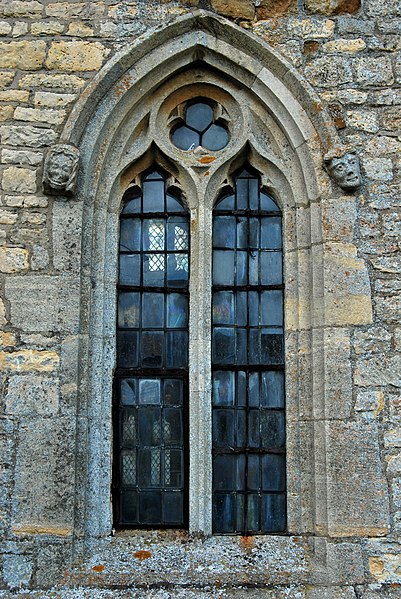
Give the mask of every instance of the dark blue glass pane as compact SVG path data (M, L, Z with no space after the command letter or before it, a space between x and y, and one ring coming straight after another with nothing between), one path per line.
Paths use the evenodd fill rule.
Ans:
M277 252L261 251L261 272L260 283L266 285L281 284L283 279L282 276L282 252Z
M120 251L139 251L141 248L141 221L135 217L131 219L122 219L120 229Z
M182 450L176 449L166 449L164 452L164 483L167 487L174 488L183 488L184 475L183 464L183 454Z
M235 333L234 329L220 327L216 327L213 332L212 351L212 362L216 364L233 364L235 360Z
M247 260L248 254L244 251L236 251L236 272L235 281L236 285L246 285L248 281L247 272Z
M130 379L122 379L120 383L120 400L121 404L126 406L138 404L138 379Z
M227 130L223 126L215 124L212 124L202 136L201 145L205 148L211 151L217 151L222 149L227 146L229 139L229 135Z
M142 326L145 328L163 328L164 324L164 295L161 293L143 293L142 304Z
M284 408L284 373L280 371L262 372L262 407L280 408Z
M249 268L248 266L249 274L249 285L258 285L259 281L259 252L254 251L249 254Z
M122 211L122 214L137 214L141 212L141 196L137 196L137 197L130 199L125 205Z
M255 494L255 495L247 495L247 531L252 533L259 531L259 496Z
M188 250L188 223L186 217L169 217L167 223L167 248L169 251L180 250Z
M186 109L185 117L185 121L188 126L193 128L200 132L204 130L212 123L213 119L213 111L212 107L208 104L203 102L198 102L191 105Z
M188 282L188 254L169 254L167 258L167 285L171 287L186 287Z
M260 363L260 332L257 328L257 330L249 330L249 363L255 365Z
M278 206L271 197L264 193L260 193L260 209L263 211L280 211L280 210Z
M236 531L240 532L244 532L245 512L245 495L241 494L237 494L236 498L237 502L236 509Z
M163 412L163 440L166 445L183 445L182 415L182 410L179 408L165 408Z
M143 367L154 368L160 368L163 364L163 343L164 335L160 332L143 332L141 338L141 361Z
M175 146L185 151L194 149L200 145L200 136L197 132L192 130L185 126L180 126L173 132L172 137L172 141Z
M250 291L248 294L248 310L249 326L259 326L259 293L256 291Z
M226 292L215 292L213 296L213 324L234 324L234 293L230 291Z
M248 457L247 485L247 488L252 491L258 491L260 488L260 458L258 455L254 455L250 454Z
M236 195L237 207L236 205L237 210L244 210L248 209L248 190L249 188L248 183L248 179L236 179Z
M144 405L154 404L155 405L161 405L161 383L159 379L139 379L139 404Z
M235 252L227 250L225 251L213 251L213 283L216 285L234 285L234 264Z
M188 322L188 298L181 294L173 293L167 295L167 328L175 328L186 327Z
M237 220L237 241L236 248L248 248L248 218L240 217L235 220Z
M173 492L167 493L167 492L163 494L163 520L165 524L169 525L180 524L183 519L183 492Z
M123 285L140 286L140 268L141 264L140 255L138 254L129 255L121 254L119 261L119 283Z
M248 414L248 443L251 448L260 448L260 429L259 414L259 410L255 409L251 409Z
M164 405L173 405L178 406L182 405L182 381L178 379L166 379L164 382Z
M129 331L121 331L117 333L117 357L118 363L121 368L133 368L138 366L138 333Z
M154 181L144 181L143 186L143 212L165 212L165 185L164 181Z
M125 409L120 412L121 437L123 445L127 447L136 445L137 439L136 412L136 410L129 409ZM124 468L124 460L130 462L131 462L131 469L136 469L135 458L135 452L128 452L124 459L123 455L123 470ZM133 482L134 485L136 483L136 479Z
M247 380L246 373L240 370L237 375L237 406L247 406Z
M169 368L185 368L188 363L188 336L187 332L174 331L176 332L166 332L166 348L167 362L166 366Z
M215 371L213 377L213 401L214 405L234 405L235 397L235 373L228 371Z
M150 172L149 172L144 179L145 182L149 181L153 181L157 180L160 181L164 181L164 177L158 170L154 170Z
M137 513L138 501L138 496L137 492L129 490L124 490L121 494L121 519L123 523L136 523L138 519Z
M134 328L139 327L140 303L140 294L132 292L120 292L118 298L118 327L123 328Z
M236 292L236 308L235 321L238 326L245 326L248 324L247 319L247 292Z
M236 364L243 365L247 363L247 329L243 328L238 328L236 332Z
M260 403L259 396L259 372L251 372L249 375L249 406L258 408Z
M280 449L285 447L285 420L284 413L281 411L262 410L260 415L261 427L262 446L266 449Z
M261 329L261 351L260 358L262 364L282 364L284 359L283 350L283 335L281 329Z
M214 494L213 501L213 528L215 533L230 533L235 532L235 496L227 494L219 494Z
M230 211L235 209L235 197L234 195L230 195L223 198L217 202L215 210L218 212L219 211Z
M161 492L152 492L144 491L139 494L139 519L142 524L148 525L157 524L161 523L162 506L161 497Z
M166 208L167 212L186 212L186 210L185 206L179 199L172 195L167 193L166 196Z
M245 455L216 455L214 458L213 481L213 489L219 491L244 490L245 486L245 469L246 459Z
M261 324L264 325L283 326L283 299L281 290L269 290L261 293Z
M260 246L260 237L259 232L260 226L260 222L258 218L250 218L249 221L249 247L251 248L258 249Z
M285 457L282 455L270 454L262 455L262 491L279 491L283 492L285 489Z
M280 249L282 245L281 218L282 217L268 217L264 218L261 218L261 248L274 249Z
M236 411L236 448L245 448L247 440L246 437L246 423L247 419L245 410L240 409Z
M249 206L251 210L255 210L255 211L259 209L259 181L257 178L253 178L249 180Z
M161 445L161 410L157 407L147 407L149 406L139 408L138 413L138 422L139 442L142 447L155 447ZM146 452L142 452L142 459L146 460L155 455L159 455L159 453L153 454L151 450ZM151 483L147 482L148 483L141 483L147 486ZM145 475L141 474L142 478Z
M286 499L284 494L263 494L261 497L261 526L262 532L283 532L286 528Z
M165 280L166 258L164 254L158 253L152 254L144 254L143 259L143 282L144 286L159 287L164 286Z
M226 409L221 409L213 408L213 446L218 448L229 447L234 447L234 417L235 413L234 410Z
M236 221L235 217L225 216L216 216L213 221L213 248L236 248Z

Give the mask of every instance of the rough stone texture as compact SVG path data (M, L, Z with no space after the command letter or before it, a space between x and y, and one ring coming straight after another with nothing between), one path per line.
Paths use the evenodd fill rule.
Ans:
M305 8L309 14L335 15L347 13L348 14L356 14L361 4L360 0L305 0Z
M21 271L28 270L29 266L28 257L29 255L27 250L22 248L0 247L0 272L7 273L13 273Z
M16 41L7 43L5 42L0 42L0 68L19 68L25 70L36 70L41 68L45 57L46 45L44 41Z
M74 41L76 42L56 42L52 43L47 56L46 65L49 69L63 70L68 72L79 71L91 71L98 70L101 66L105 57L109 52L103 45L97 42Z
M36 171L14 167L9 167L3 171L2 186L3 190L7 192L24 193L32 193L36 192Z
M29 417L41 415L53 416L57 414L58 408L58 383L57 379L41 377L34 375L26 375L22 376L14 376L10 378L5 399L6 403L6 412L19 417Z

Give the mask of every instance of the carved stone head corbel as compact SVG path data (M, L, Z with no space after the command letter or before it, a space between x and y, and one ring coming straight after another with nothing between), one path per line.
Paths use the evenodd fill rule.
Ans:
M70 144L56 144L49 149L44 165L43 182L45 194L70 196L74 194L77 169L79 157L79 150L74 146Z
M346 152L348 153L333 155L326 155L325 160L326 168L330 175L339 186L346 191L350 191L354 190L360 186L362 181L359 159L355 153L351 152Z

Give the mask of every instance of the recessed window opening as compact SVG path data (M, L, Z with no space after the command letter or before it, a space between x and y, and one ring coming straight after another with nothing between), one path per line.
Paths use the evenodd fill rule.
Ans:
M249 534L280 532L286 529L285 432L283 319L282 225L281 212L275 201L261 189L259 178L250 168L245 168L236 176L234 193L221 197L215 208L213 218L213 273L212 346L213 392L212 400L213 440L213 529L214 533Z
M215 116L220 106L208 99L200 98L187 103L184 108L184 115L174 127L171 134L171 140L176 147L185 151L190 151L200 146L210 151L218 151L226 147L229 141L229 134L225 124Z
M115 444L114 475L116 524L120 526L152 527L156 526L179 527L187 525L188 433L188 318L189 246L188 214L181 198L167 190L167 175L154 166L142 179L142 191L126 199L120 218L120 237L117 324L117 364L115 380Z

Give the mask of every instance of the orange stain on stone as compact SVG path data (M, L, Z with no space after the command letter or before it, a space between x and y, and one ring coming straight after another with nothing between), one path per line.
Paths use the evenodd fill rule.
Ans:
M138 550L133 554L136 559L142 560L150 558L152 555L150 551L144 550Z
M213 156L205 156L199 159L199 161L200 163L204 164L208 164L212 162L217 158Z
M96 565L92 567L92 571L93 570L100 573L101 571L102 573L105 568L105 566L100 564L98 565Z

